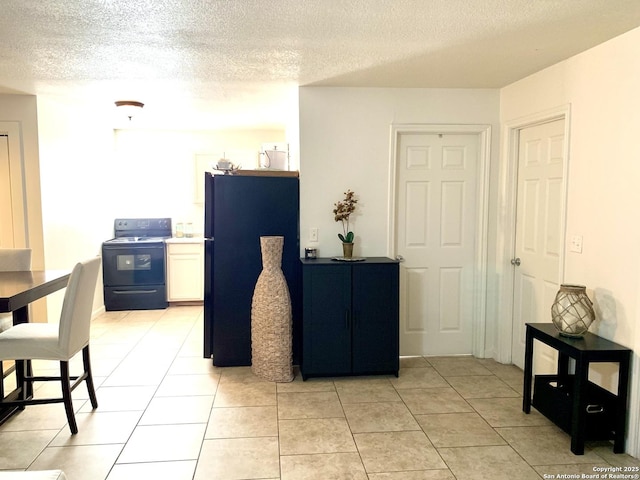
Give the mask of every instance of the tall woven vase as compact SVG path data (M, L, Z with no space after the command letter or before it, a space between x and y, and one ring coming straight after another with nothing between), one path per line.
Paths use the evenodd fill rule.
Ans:
M252 341L252 370L255 375L266 380L278 382L289 382L293 380L292 357L292 319L290 293L281 266L284 237L280 236L264 236L260 238L263 269L259 276L256 284L252 301L251 329Z

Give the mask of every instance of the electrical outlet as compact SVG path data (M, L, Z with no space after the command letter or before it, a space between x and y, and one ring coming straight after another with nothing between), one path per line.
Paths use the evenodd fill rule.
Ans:
M573 252L578 253L582 253L583 236L579 235L575 235L571 237L570 251Z
M316 227L314 227L310 229L310 232L309 241L314 242L318 242L318 228Z

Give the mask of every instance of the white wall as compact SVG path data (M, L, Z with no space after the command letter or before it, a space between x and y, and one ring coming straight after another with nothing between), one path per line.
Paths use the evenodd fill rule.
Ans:
M111 171L118 177L112 180L119 185L119 195L114 199L111 210L115 217L172 217L174 227L177 222L191 222L196 235L202 235L204 227L204 212L202 204L194 204L196 181L203 182L203 173L195 171L195 154L210 155L212 161L205 164L206 170L211 170L214 162L224 156L244 169L253 169L258 167L260 149L263 142L285 142L285 129L253 129L247 128L242 130L194 131L116 130L116 148Z
M506 87L500 93L501 121L506 122L570 103L571 111L567 227L565 272L564 281L585 284L594 301L598 319L591 331L634 349L634 391L630 411L632 415L629 447L637 457L640 452L637 429L639 400L638 366L640 342L640 311L638 305L640 298L640 229L634 212L640 200L640 145L638 141L640 129L640 28L623 35ZM572 235L583 235L583 253L568 252L568 243ZM616 383L607 375L607 369L595 369L604 385Z
M110 209L108 199L118 193L111 184L114 146L112 119L99 105L84 101L75 101L55 95L38 97L38 119L40 134L40 160L46 269L71 269L76 262L100 254L101 243L112 236L112 220L108 221ZM63 293L59 292L49 296L50 319L58 315L62 305ZM94 299L94 314L103 310L102 277L100 273Z
M390 138L391 125L407 123L444 124L493 124L495 142L498 120L498 90L490 90L302 87L299 95L300 117L301 227L301 247L315 246L323 257L342 255L341 246L337 234L342 228L333 220L333 204L343 199L343 193L348 189L355 191L359 200L352 226L356 238L354 256L385 256L389 254L388 233ZM319 228L319 240L316 245L309 241L309 231L313 226Z

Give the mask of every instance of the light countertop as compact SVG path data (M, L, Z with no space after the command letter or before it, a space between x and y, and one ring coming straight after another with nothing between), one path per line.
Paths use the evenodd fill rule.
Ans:
M192 237L174 237L166 239L166 243L188 243L186 244L203 243L205 239L201 236L196 236Z

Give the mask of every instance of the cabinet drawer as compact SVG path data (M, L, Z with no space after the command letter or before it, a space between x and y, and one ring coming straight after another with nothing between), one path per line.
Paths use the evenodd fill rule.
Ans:
M203 253L203 243L168 243L168 255L181 254L199 254Z

